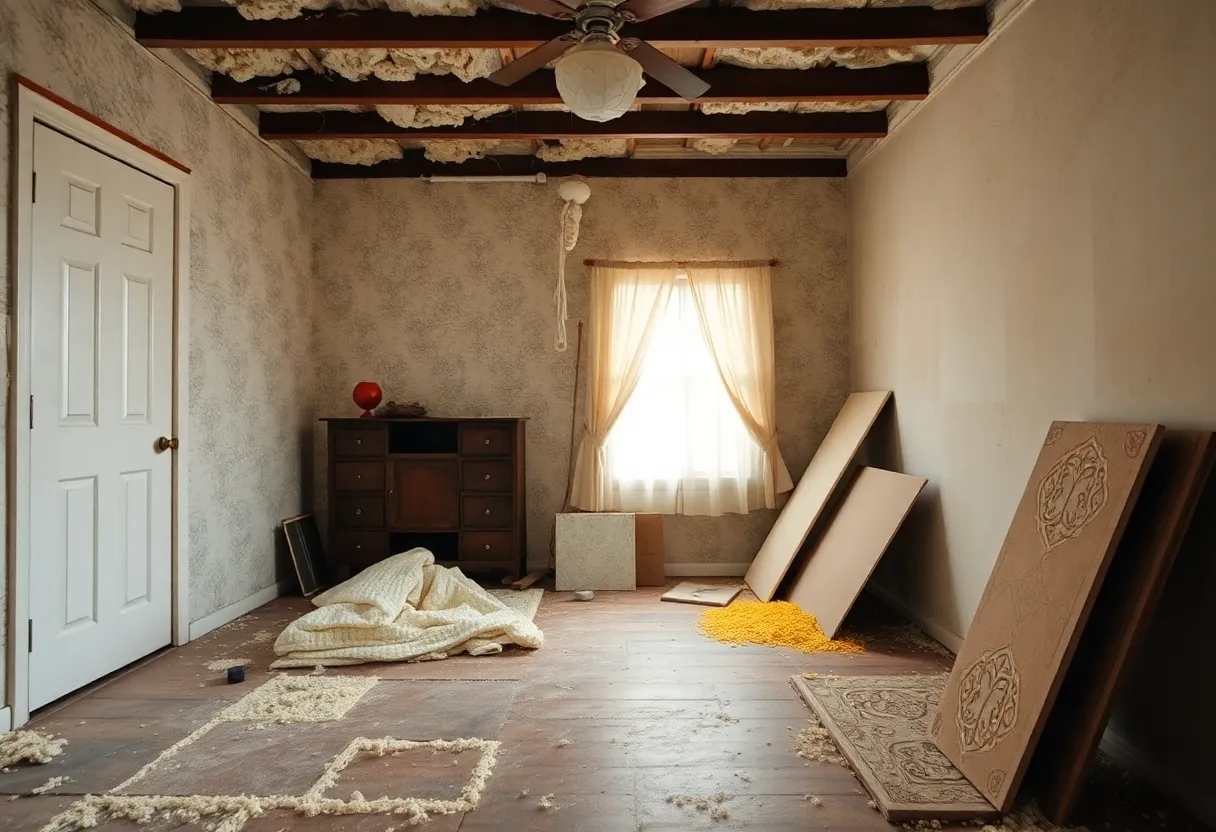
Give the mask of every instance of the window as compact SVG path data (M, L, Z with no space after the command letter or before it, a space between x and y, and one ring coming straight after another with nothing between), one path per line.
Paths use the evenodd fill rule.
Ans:
M674 263L596 263L592 270L588 382L583 439L574 465L570 501L575 508L591 511L638 511L714 515L776 506L777 495L793 487L778 448L775 417L774 341L769 262L690 263L682 275Z
M716 516L728 512L744 513L764 504L764 453L748 431L728 395L704 335L688 280L680 275L651 336L636 388L624 407L606 442L606 465L618 509L625 511L655 511Z

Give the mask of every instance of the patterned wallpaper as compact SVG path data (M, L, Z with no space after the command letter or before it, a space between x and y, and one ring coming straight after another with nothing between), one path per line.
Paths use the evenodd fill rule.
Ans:
M358 380L375 380L383 386L386 399L423 402L434 416L528 416L529 559L534 564L547 564L550 529L564 497L574 365L575 319L586 319L588 299L585 257L650 260L778 257L774 286L779 433L783 453L795 479L801 474L849 390L846 202L841 180L591 180L592 196L585 208L581 240L569 259L570 352L554 352L552 295L555 283L560 202L554 184L430 184L414 181L318 181L314 209L315 323L319 415L357 415L349 391ZM665 518L667 562L747 562L755 555L776 514L762 510L745 516ZM315 505L325 506L324 472L317 472ZM318 460L325 460L323 431L314 425Z
M306 500L303 484L312 472L305 450L313 410L310 347L311 284L311 182L144 49L86 0L3 0L0 4L0 118L6 139L0 142L0 222L7 229L10 73L19 72L193 168L193 213L191 223L189 517L191 536L191 620L197 619L272 584L289 573L276 568L274 531L280 519L298 512ZM0 298L9 298L7 234L0 236Z

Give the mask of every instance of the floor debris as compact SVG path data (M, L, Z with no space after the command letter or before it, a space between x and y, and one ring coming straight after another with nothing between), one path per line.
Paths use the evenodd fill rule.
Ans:
M220 658L205 663L204 667L208 670L214 672L218 672L225 671L232 667L243 667L250 664L251 660L247 658Z
M722 608L711 608L704 611L697 627L701 633L719 642L730 644L754 644L790 647L806 653L818 652L859 653L864 651L864 644L856 638L829 639L825 636L816 619L792 603L785 601L766 602L743 600Z
M674 805L679 808L692 808L699 811L708 813L711 819L715 821L729 820L729 810L723 805L733 797L723 792L719 792L714 795L706 796L669 795L665 798L666 802Z
M25 762L36 764L45 764L61 753L67 741L43 732L31 730L17 730L0 735L0 767L6 767Z
M807 720L808 727L800 731L795 738L795 750L798 757L811 762L831 763L847 767L847 763L832 739L830 734L815 717Z
M537 803L537 808L542 811L556 808L553 802L554 794L550 793L541 797Z
M36 795L40 795L48 793L62 784L68 781L69 778L65 776L57 776L49 779L46 783L31 790L31 794Z

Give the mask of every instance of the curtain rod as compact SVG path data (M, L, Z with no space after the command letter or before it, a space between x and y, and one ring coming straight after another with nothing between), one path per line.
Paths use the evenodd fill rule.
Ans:
M675 266L715 266L742 267L766 265L772 267L779 266L779 260L775 258L737 261L705 261L691 260L669 261L624 261L602 260L588 258L583 261L585 266L617 267L642 269L651 268L665 268Z

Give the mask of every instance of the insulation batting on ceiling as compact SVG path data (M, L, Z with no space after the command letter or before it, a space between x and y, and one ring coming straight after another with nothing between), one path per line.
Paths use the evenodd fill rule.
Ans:
M555 162L575 161L591 157L622 157L628 154L628 141L623 138L598 138L596 139L563 139L556 145L542 144L535 155L544 161Z
M413 81L418 74L453 74L465 82L490 75L502 66L501 55L496 49L429 48L409 49L333 49L316 51L325 66L348 80L357 81L373 76L384 81Z
M305 11L333 8L355 10L379 8L408 13L417 16L470 16L491 4L486 0L223 0L233 6L247 19L255 20L286 19L298 17ZM137 10L152 13L181 10L181 0L124 0L128 5Z
M134 10L148 13L171 12L176 12L181 10L181 6L179 0L124 0Z
M947 9L982 5L986 0L744 0L743 5L748 9L761 11L803 8L849 8L907 6L930 6L937 9Z
M393 124L406 128L416 128L459 125L469 118L478 120L511 110L510 105L380 105L375 108L380 116Z
M402 149L396 141L381 139L373 140L357 139L331 141L313 141L303 140L296 142L301 150L312 159L323 162L363 165L372 165L382 161L402 158Z
M444 140L440 141L423 141L425 158L435 162L458 163L475 158L482 158L497 147L498 142L493 140Z
M885 109L888 101L810 101L808 102L705 102L700 109L707 115L741 115L751 112L761 111L766 112L815 113L830 112L871 112Z
M274 76L288 74L307 68L305 61L293 50L267 49L188 49L186 53L203 68L228 75L237 81L245 82L259 76Z
M694 149L708 154L715 155L726 153L735 147L737 140L730 138L695 138L690 141L690 146Z
M862 69L920 60L926 57L930 50L919 50L914 48L852 47L841 48L825 47L730 48L719 48L716 53L718 62L756 69L797 69L802 70L836 65L854 69Z

